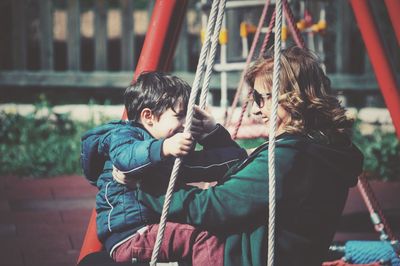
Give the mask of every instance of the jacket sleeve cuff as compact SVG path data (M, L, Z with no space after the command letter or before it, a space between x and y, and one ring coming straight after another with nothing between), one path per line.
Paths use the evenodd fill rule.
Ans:
M163 159L162 154L162 150L164 139L158 139L160 140L155 140L150 144L149 149L149 157L151 162L157 162L162 160Z
M214 147L212 148L219 147L234 146L238 146L232 139L230 134L222 125L218 124L217 124L216 128L202 139L198 141L199 144L205 147Z

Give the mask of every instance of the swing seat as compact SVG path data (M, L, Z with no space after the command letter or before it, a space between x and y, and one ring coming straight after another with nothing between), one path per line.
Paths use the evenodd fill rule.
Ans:
M97 251L99 252L94 252L89 254L82 259L77 265L78 266L133 266L146 266L150 265L150 263L140 262L132 262L134 263L128 262L116 262L111 259L109 255L106 251ZM186 266L191 265L185 262L177 262L159 263L158 261L157 265L160 266Z
M130 262L122 263L118 263L113 261L107 253L106 251L101 251L97 252L91 253L84 257L77 265L78 266L122 266L135 265L139 266L140 265L142 266L149 265L149 263L128 263Z
M118 263L113 261L110 257L108 253L104 249L100 241L98 240L96 232L96 213L95 209L93 209L89 222L83 245L82 247L77 266L115 266L136 265L140 266L149 265L149 263ZM157 263L157 265L172 266L180 266L191 265L186 262L170 262L168 263Z

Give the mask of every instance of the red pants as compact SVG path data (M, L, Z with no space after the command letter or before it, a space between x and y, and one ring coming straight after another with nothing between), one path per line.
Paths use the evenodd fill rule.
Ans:
M206 231L202 231L190 225L167 222L164 233L164 236L158 257L158 262L191 261L193 266L202 266L206 265L223 266L224 250L224 242L220 240ZM132 262L132 259L136 259L140 262L149 262L151 257L156 238L159 224L148 225L144 232L138 233L134 236L115 249L112 255L113 259L118 262Z

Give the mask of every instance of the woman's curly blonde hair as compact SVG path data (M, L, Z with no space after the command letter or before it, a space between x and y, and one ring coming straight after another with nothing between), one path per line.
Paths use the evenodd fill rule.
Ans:
M341 106L336 96L332 94L329 79L325 74L320 65L318 57L308 50L294 46L282 51L281 58L279 101L280 105L289 113L289 119L285 127L285 131L293 133L301 133L305 134L317 131L324 133L324 134L348 132L354 122L345 115L346 110ZM268 50L268 54L254 62L246 74L245 78L248 84L253 88L256 78L262 78L265 85L265 92L269 92L272 90L273 68L273 53Z

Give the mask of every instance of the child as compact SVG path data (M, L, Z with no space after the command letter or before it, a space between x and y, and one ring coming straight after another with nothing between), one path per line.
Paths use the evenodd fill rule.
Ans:
M220 126L210 134L198 141L204 146L204 151L192 152L193 140L191 134L183 133L187 103L191 87L180 78L157 72L148 72L140 75L135 83L126 89L124 99L129 121L114 123L113 129L106 132L98 138L98 154L104 155L105 159L103 170L96 183L99 190L96 199L97 223L98 236L113 259L118 262L149 261L157 232L159 216L142 205L137 198L138 191L142 185L154 187L155 194L165 193L175 157L188 156L184 158L182 175L191 179L179 179L178 187L187 182L211 181L213 177L221 176L233 163L246 156L246 152L231 140L230 135ZM164 239L159 256L160 261L192 260L193 265L207 265L212 264L223 265L223 246L218 239L207 232L196 229L193 226L169 222L166 226ZM118 179L121 174L126 182ZM85 158L92 158L83 154Z

